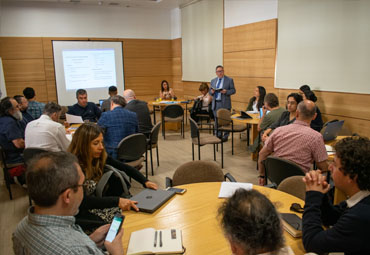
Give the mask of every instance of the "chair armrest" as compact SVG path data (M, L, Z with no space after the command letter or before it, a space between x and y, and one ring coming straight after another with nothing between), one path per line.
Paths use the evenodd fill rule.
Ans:
M226 182L227 178L230 182L237 182L235 178L229 173L226 173L224 176Z
M264 185L264 187L270 188L277 189L277 185L275 183L271 183L271 184Z
M168 177L166 177L165 180L165 186L166 188L171 187L172 187L172 179Z

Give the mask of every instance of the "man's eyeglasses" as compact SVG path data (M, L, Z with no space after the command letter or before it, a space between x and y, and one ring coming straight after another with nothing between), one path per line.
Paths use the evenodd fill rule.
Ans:
M82 187L85 185L83 184L78 184L71 187L68 187L62 190L60 193L61 194L67 190L68 189L73 189L74 190L80 188L78 187Z

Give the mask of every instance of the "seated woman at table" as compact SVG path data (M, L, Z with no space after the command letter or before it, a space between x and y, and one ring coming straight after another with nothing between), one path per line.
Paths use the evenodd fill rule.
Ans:
M247 108L247 111L250 111L259 112L259 109L263 107L264 103L264 98L266 94L266 91L264 87L262 86L258 86L255 88L254 95L252 98L250 98Z
M110 165L119 170L124 172L131 177L140 183L146 188L157 189L157 185L149 181L138 171L134 168L128 165L114 159L107 155L103 143L103 136L102 129L94 123L85 123L76 130L68 150L78 158L81 168L85 175L84 190L85 195L80 207L79 214L75 217L79 218L96 220L100 219L107 223L111 223L113 217L116 212L121 212L121 210L130 210L132 206L137 212L138 209L133 201L119 197L123 193L123 189L119 179L116 176L109 179L108 187L104 194L105 196L101 198L94 196L97 185L103 174L105 164Z
M165 80L164 79L161 83L161 89L159 95L159 97L163 100L171 100L171 99L176 97L174 91L170 88L169 83Z
M225 201L219 209L219 215L224 233L229 242L233 254L254 255L258 254L271 255L284 255L293 254L292 250L284 244L282 223L280 221L280 217L273 204L269 201L267 197L255 190L238 189L229 199Z
M316 113L317 115L315 119L311 121L311 128L319 132L320 132L323 126L323 122L322 118L321 113L316 103ZM306 100L306 99L309 100L313 101L314 103L317 101L317 97L315 95L313 91L305 89L304 91L300 90L301 93L303 93L303 99ZM308 84L303 86L307 86L308 88Z
M200 95L194 99L195 101L194 105L192 109L190 109L191 117L191 118L197 122L198 122L199 118L198 116L197 118L197 114L209 114L211 118L213 118L213 114L209 107L212 101L212 96L208 93L209 91L209 87L207 83L204 82L200 84L199 90L202 94ZM198 109L197 104L201 104L199 108ZM194 108L196 107L197 109Z
M272 124L267 128L263 134L262 139L264 143L273 130L278 127L290 124L294 122L296 118L296 112L298 104L303 100L302 96L297 93L292 93L288 95L287 100L287 111L283 112L279 120L278 120Z

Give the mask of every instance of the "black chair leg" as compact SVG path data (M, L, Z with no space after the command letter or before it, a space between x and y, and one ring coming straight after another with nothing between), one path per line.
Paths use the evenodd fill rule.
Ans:
M223 150L223 142L221 142L221 167L223 168L224 167L224 163Z
M198 143L198 160L201 160L200 151L200 145Z
M194 162L194 144L192 142L192 159Z
M148 156L147 151L146 149L145 156L145 166L146 178L148 178Z
M216 161L216 144L213 144L214 154L214 161Z
M159 153L158 142L156 145L156 152L157 162L157 166L159 166Z
M233 137L234 132L230 132L232 133L232 155L234 155L234 135Z
M152 177L154 175L153 166L152 150L152 146L150 144L150 155L151 165Z
M249 147L250 143L250 126L248 123L247 128L247 144Z

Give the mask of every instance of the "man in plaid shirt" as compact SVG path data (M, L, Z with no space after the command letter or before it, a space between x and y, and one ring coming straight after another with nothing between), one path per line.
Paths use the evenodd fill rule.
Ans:
M117 149L118 145L122 139L129 135L134 134L139 132L138 127L138 121L136 113L130 111L125 109L124 108L126 104L125 99L121 96L118 95L111 97L111 111L103 112L98 122L98 125L105 129L104 140L105 147L107 151L110 156L116 159L117 157Z
M23 93L25 97L28 101L28 107L27 112L35 119L37 119L42 115L45 104L40 102L36 101L36 97L34 89L30 87L28 87L23 90Z

